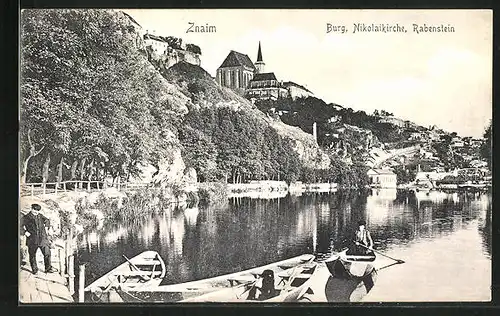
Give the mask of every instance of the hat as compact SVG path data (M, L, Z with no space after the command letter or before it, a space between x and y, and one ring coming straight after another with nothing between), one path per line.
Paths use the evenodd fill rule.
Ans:
M363 220L359 220L358 222L358 226L364 225L365 226L366 226L366 222Z
M36 211L40 211L41 210L41 206L40 205L35 203L36 204L32 204L31 207L32 209Z

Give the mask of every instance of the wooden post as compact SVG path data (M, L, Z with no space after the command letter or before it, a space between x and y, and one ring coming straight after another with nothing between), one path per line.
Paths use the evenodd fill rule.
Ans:
M85 277L85 265L80 265L79 274L79 293L78 298L80 303L83 303L84 301L84 295Z
M90 191L90 181L88 181L87 184L87 191Z
M64 260L65 262L63 255L63 250L62 248L58 248L59 267L59 272L62 277L64 274Z
M55 194L59 193L58 192L59 183L56 183L55 186Z
M66 186L66 182L63 182L63 187L65 193L67 191Z
M67 263L66 270L68 278L68 287L71 295L75 294L74 293L74 263L73 248L72 244L73 232L72 226L71 225L69 228L67 239L66 248L66 253ZM72 223L69 224L72 225L74 224Z
M46 193L46 183L44 183L42 184L43 190L43 195L47 194Z
M74 256L72 253L69 258L69 265L68 269L69 269L68 273L69 279L69 291L72 296L74 293Z

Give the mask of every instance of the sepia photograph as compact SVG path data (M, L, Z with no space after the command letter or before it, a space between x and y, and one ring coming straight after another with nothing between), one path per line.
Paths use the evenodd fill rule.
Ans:
M493 10L186 9L22 9L19 17L19 185L18 304L188 304L193 303L312 304L339 303L492 302L492 84Z

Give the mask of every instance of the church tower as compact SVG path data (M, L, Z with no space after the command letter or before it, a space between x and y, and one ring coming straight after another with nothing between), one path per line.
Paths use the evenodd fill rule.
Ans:
M255 62L256 72L258 73L262 73L266 72L264 70L265 63L263 62L261 48L260 40L259 42L258 50L257 61Z

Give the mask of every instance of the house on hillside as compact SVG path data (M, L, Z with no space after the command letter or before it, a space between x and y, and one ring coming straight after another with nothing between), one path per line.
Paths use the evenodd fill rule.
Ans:
M381 123L386 123L394 125L400 127L405 127L406 125L405 121L401 119L391 116L384 116L386 117L382 117L379 121Z
M373 168L373 169L368 170L367 174L369 178L370 184L372 187L383 188L397 188L397 176L392 170L388 169Z
M423 139L423 135L420 133L418 132L414 132L410 134L409 139L409 140L416 141L421 141Z
M460 148L464 147L465 144L464 143L462 140L453 140L451 144L449 145L452 147L456 148Z

